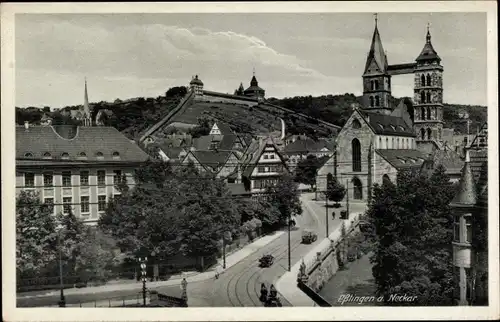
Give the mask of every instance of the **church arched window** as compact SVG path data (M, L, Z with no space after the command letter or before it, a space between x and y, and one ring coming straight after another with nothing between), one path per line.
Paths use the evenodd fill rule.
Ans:
M426 97L426 102L429 103L431 102L431 93L429 92L425 93L427 94Z
M425 77L422 73L421 78L421 86L425 86Z
M421 133L421 139L424 140L425 138L425 131L422 127L420 131Z
M371 96L369 97L370 103L370 107L373 107L374 105L374 101L373 96Z
M424 120L426 119L426 112L424 107L422 107L421 110L421 119Z
M376 106L380 106L380 100L379 96L376 96L375 99L375 104Z
M352 128L357 129L361 128L361 124L359 120L355 119L352 122Z
M388 138L386 138L385 143L385 148L388 149L389 149L389 142Z
M379 81L377 80L374 81L375 90L378 90L379 88Z
M423 90L420 94L420 97L421 103L425 103L425 93Z
M431 114L431 108L429 107L427 107L427 119L430 120L432 119Z
M427 130L427 139L430 140L431 140L432 135L432 131L429 127Z
M431 86L431 78L430 74L427 74L427 86Z
M353 172L357 172L361 171L361 147L360 142L358 139L354 138L351 143L352 151L352 170Z

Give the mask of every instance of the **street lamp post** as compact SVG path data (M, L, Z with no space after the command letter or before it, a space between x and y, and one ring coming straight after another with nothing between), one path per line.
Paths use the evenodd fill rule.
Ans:
M147 287L146 289L147 274L146 265L147 261L147 257L146 257L143 259L139 258L140 265L141 269L142 279L143 286L142 290L143 296L143 306L146 306L146 297Z
M291 269L291 215L289 212L288 221L288 270L290 273Z
M58 238L59 258L59 264L60 284L60 296L59 307L65 307L65 299L64 292L63 273L62 258L62 254L61 235L60 237L62 227L60 227L58 233Z
M325 191L325 208L326 230L326 237L330 236L329 235L329 225L328 208L328 197Z

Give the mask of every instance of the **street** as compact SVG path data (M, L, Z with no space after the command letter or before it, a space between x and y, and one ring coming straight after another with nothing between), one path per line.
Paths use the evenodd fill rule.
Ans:
M275 283L288 269L288 234L286 233L245 258L222 273L218 279L213 278L195 282L190 282L187 288L189 307L242 307L263 306L259 299L261 283L265 283L267 287ZM291 266L296 263L325 237L325 211L324 202L311 200L315 197L313 193L306 193L301 195L303 214L297 217L297 227L291 231ZM88 302L85 306L94 306L93 301L100 301L105 304L106 300L110 298L120 298L125 297L133 299L141 296L138 290L120 290L118 291L83 294L66 295L66 303L71 304L76 304ZM56 305L60 297L56 295L42 297L30 298L18 298L16 304L20 307L49 306ZM341 224L339 217L340 211L345 208L328 208L329 233ZM181 296L180 284L167 286L155 287L150 289L172 296ZM315 231L318 235L318 240L312 244L301 244L302 230L309 229ZM259 267L258 259L266 254L272 254L275 259L272 266L264 268ZM352 212L364 210L366 206L362 204L351 204L350 208ZM281 298L283 306L291 306L285 299ZM334 220L331 215L332 211L336 211L337 215Z

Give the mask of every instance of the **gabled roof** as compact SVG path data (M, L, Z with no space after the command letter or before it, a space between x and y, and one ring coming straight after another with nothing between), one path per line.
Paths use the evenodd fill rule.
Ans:
M391 116L401 118L406 123L409 128L412 128L413 124L411 120L410 114L408 112L406 104L405 105L404 100L400 100L400 101L397 107L392 111Z
M214 172L218 172L225 164L227 160L232 153L231 151L190 151L189 153L193 155L203 167L208 170Z
M480 149L487 148L488 144L487 140L488 136L487 122L484 122L475 137L473 139L471 145L470 143L470 148L475 149Z
M388 65L387 60L380 36L377 25L375 28L372 39L370 50L367 59L365 67L364 74L368 74L368 69L370 65L374 60L378 68L380 73L386 73Z
M464 162L457 153L449 149L444 150L435 150L431 158L435 166L439 165L443 165L446 169L446 173L451 174L459 174L463 168Z
M397 169L414 168L420 168L426 159L423 153L417 150L409 149L376 149L375 152L385 159L387 162Z
M220 121L216 121L215 123L219 129L222 135L227 135L234 134L234 132L231 128L230 125L224 122Z
M263 154L265 147L272 146L277 154L283 165L286 167L286 163L283 158L272 138L273 137L269 137L263 140L257 140L253 142L247 150L246 155L242 161L244 170L243 171L243 176L249 177L252 173L254 168L256 167L261 155Z
M385 115L378 113L359 110L358 111L363 117L371 127L375 134L383 135L396 136L415 137L412 127L408 126L403 118L395 116L389 115Z
M466 157L466 161L462 170L462 175L458 187L457 193L451 202L451 206L459 207L462 206L472 206L476 204L478 200L476 184L474 178L470 165L470 159L468 151Z
M92 127L59 125L61 126L31 126L26 130L24 126L16 126L16 163L19 165L29 165L50 164L55 163L59 164L77 162L145 162L149 157L145 152L116 129L112 127ZM52 159L43 159L45 153L50 153ZM28 152L32 157L25 156Z
M434 49L431 42L431 37L429 29L427 32L426 39L426 43L424 47L419 55L416 59L416 61L435 60L440 61L441 59L438 55L436 51Z

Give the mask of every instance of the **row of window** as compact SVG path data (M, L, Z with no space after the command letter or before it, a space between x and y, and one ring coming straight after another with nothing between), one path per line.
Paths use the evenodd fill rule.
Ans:
M420 104L431 103L433 103L433 99L430 91L421 91L420 94ZM439 103L438 101L437 103Z
M437 109L433 108L432 110L430 107L424 108L426 107L421 107L421 112L420 114L421 120L426 120L437 119L438 117L438 113ZM432 117L431 112L433 110L434 118Z
M423 128L421 128L420 131L420 136L421 140L431 140L433 137L433 133L431 129L432 128L427 128L427 130L426 130ZM437 135L437 139L441 139L442 135L442 131L439 127L438 130Z
M370 107L371 107L378 106L376 107L380 106L380 99L378 95L376 96L370 96L369 99L370 103Z
M275 154L264 154L263 157L263 159L267 160L268 159L275 159Z
M64 151L61 155L61 158L64 159L69 159L69 153L65 152ZM52 158L52 154L49 152L45 152L43 155L44 158ZM33 153L29 152L26 152L24 156L27 158L31 158L34 156ZM79 159L80 158L86 158L87 156L85 152L82 152L78 154ZM120 156L119 152L116 152L116 151L112 153L113 158L119 158ZM100 158L104 157L103 153L102 152L98 152L94 155L98 158Z
M410 138L395 138L393 137L390 142L389 140L390 139L386 137L385 142L385 146L383 145L383 141L381 137L379 137L379 148L383 149L383 148L387 149L391 148L396 149L412 149L412 142ZM392 145L389 144L392 143Z
M421 86L432 86L432 82L430 74L426 74L428 75L426 76L422 74L421 77L420 87Z
M24 173L24 188L31 188L35 187L35 173ZM62 171L62 187L72 187L71 177L72 179L72 171ZM106 170L97 170L97 186L106 186ZM48 172L43 174L43 183L44 187L53 187L53 174ZM80 186L89 186L89 171L80 171ZM114 170L113 180L113 184L117 184L121 183L122 178L122 174L121 170Z
M270 165L268 166L258 166L257 171L259 173L267 173L271 172L275 173L279 173L283 171L283 166L281 165Z
M276 185L277 181L277 179L258 179L254 180L254 188L257 189L265 189L268 187L270 187Z
M80 196L80 213L85 214L90 212L90 201L89 196ZM63 197L63 213L66 214L70 212L73 201L73 197ZM106 207L106 196L101 194L98 198L98 211L100 212L105 211ZM53 213L54 211L54 198L49 197L44 199L44 203L50 206Z

